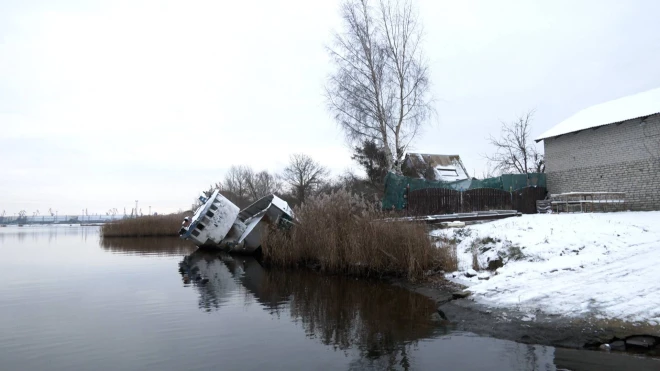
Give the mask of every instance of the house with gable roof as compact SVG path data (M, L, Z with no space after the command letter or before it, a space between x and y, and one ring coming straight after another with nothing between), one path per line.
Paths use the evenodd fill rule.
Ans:
M628 210L660 210L660 88L657 88L590 107L579 112L552 128L534 140L544 142L548 192L553 194L571 192L625 192Z

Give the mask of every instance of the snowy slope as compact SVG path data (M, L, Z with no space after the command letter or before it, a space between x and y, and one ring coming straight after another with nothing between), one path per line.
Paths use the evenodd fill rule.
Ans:
M436 230L432 235L463 238L457 247L459 258L459 269L467 272L473 265L472 247L478 251L479 265L484 269L489 261L501 257L506 264L487 280L483 280L488 273L469 278L462 271L446 275L449 279L468 285L476 300L493 306L514 307L532 312L538 310L548 313L572 316L593 315L599 318L615 318L660 324L660 212L626 212L620 213L570 214L548 214L528 215L472 226L462 230Z
M648 91L610 101L593 106L583 110L572 116L544 133L534 140L537 141L577 131L632 119L650 115L660 113L660 88L656 88Z

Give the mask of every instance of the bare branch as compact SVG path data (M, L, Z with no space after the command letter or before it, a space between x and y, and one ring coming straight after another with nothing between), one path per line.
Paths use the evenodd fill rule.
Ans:
M290 157L290 163L284 170L281 176L284 182L290 185L298 201L302 204L307 197L313 194L325 181L329 174L328 170L310 157L304 154L295 154Z
M360 144L366 141L372 141L381 145L386 154L388 170L399 172L405 150L419 132L421 127L432 113L428 75L428 67L421 53L422 28L419 23L417 13L410 0L380 0L377 5L371 5L376 0L345 0L340 11L344 22L344 32L335 34L335 44L328 51L337 68L326 84L326 99L328 107L343 130L349 142Z
M255 173L251 167L247 166L232 166L225 175L224 180L216 184L215 188L219 189L225 197L240 207L244 207L264 196L281 191L281 183L272 175L266 171Z
M496 148L495 153L483 156L494 166L494 169L504 173L521 173L544 172L545 168L544 158L543 154L539 153L534 142L530 138L531 128L530 124L533 118L534 112L533 109L511 123L502 123L502 130L499 138L489 137L489 143Z

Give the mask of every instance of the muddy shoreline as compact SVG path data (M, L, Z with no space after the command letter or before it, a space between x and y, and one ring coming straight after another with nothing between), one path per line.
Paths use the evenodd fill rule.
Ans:
M627 346L625 350L611 350L628 354L642 354L654 357L660 357L660 326L654 326L616 321L607 321L581 317L568 317L557 315L548 315L538 311L534 316L518 311L514 308L495 308L478 303L469 297L459 298L455 294L463 291L463 286L447 281L441 276L435 276L422 283L414 283L404 280L389 280L390 284L421 294L435 301L443 317L437 316L439 322L455 330L471 332L480 335L509 340L521 343L545 345L562 348L599 350L602 344L609 344L617 340L622 340L635 336L650 336L655 338L656 344L651 347L635 347Z

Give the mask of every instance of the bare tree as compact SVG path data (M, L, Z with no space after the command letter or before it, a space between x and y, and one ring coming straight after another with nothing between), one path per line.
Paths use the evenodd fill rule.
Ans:
M543 154L539 153L534 142L530 138L530 124L533 117L534 111L532 110L521 116L516 121L509 123L502 122L501 134L499 139L490 136L489 140L490 144L496 148L495 154L485 156L494 167L494 169L505 173L530 173L534 172L541 173L545 171L545 164Z
M245 173L248 190L248 194L252 201L255 201L263 197L271 194L281 192L281 182L273 175L265 171L261 171L255 174L249 167Z
M224 178L223 181L216 183L215 187L220 190L223 195L233 203L241 208L250 204L249 189L246 174L252 172L251 168L244 166L231 166Z
M243 166L231 166L229 170L226 174L223 182L222 183L223 187L221 189L231 192L240 197L247 197L248 191L248 186L246 176L247 172L253 171L247 167Z
M326 100L329 108L350 142L360 144L366 141L373 141L386 151L387 169L401 174L401 163L406 150L432 112L429 89L428 66L422 55L422 26L419 22L417 13L409 0L345 0L340 9L345 28L344 32L335 34L334 47L328 49L337 69L326 84Z
M264 196L281 191L281 182L273 175L265 171L255 172L250 166L231 166L222 181L215 184L214 188L219 189L225 197L240 207L244 207Z
M295 154L290 157L290 163L284 170L281 176L284 181L291 186L293 192L298 202L303 203L307 197L315 192L324 182L329 173L327 169L315 161L310 157L304 154Z

